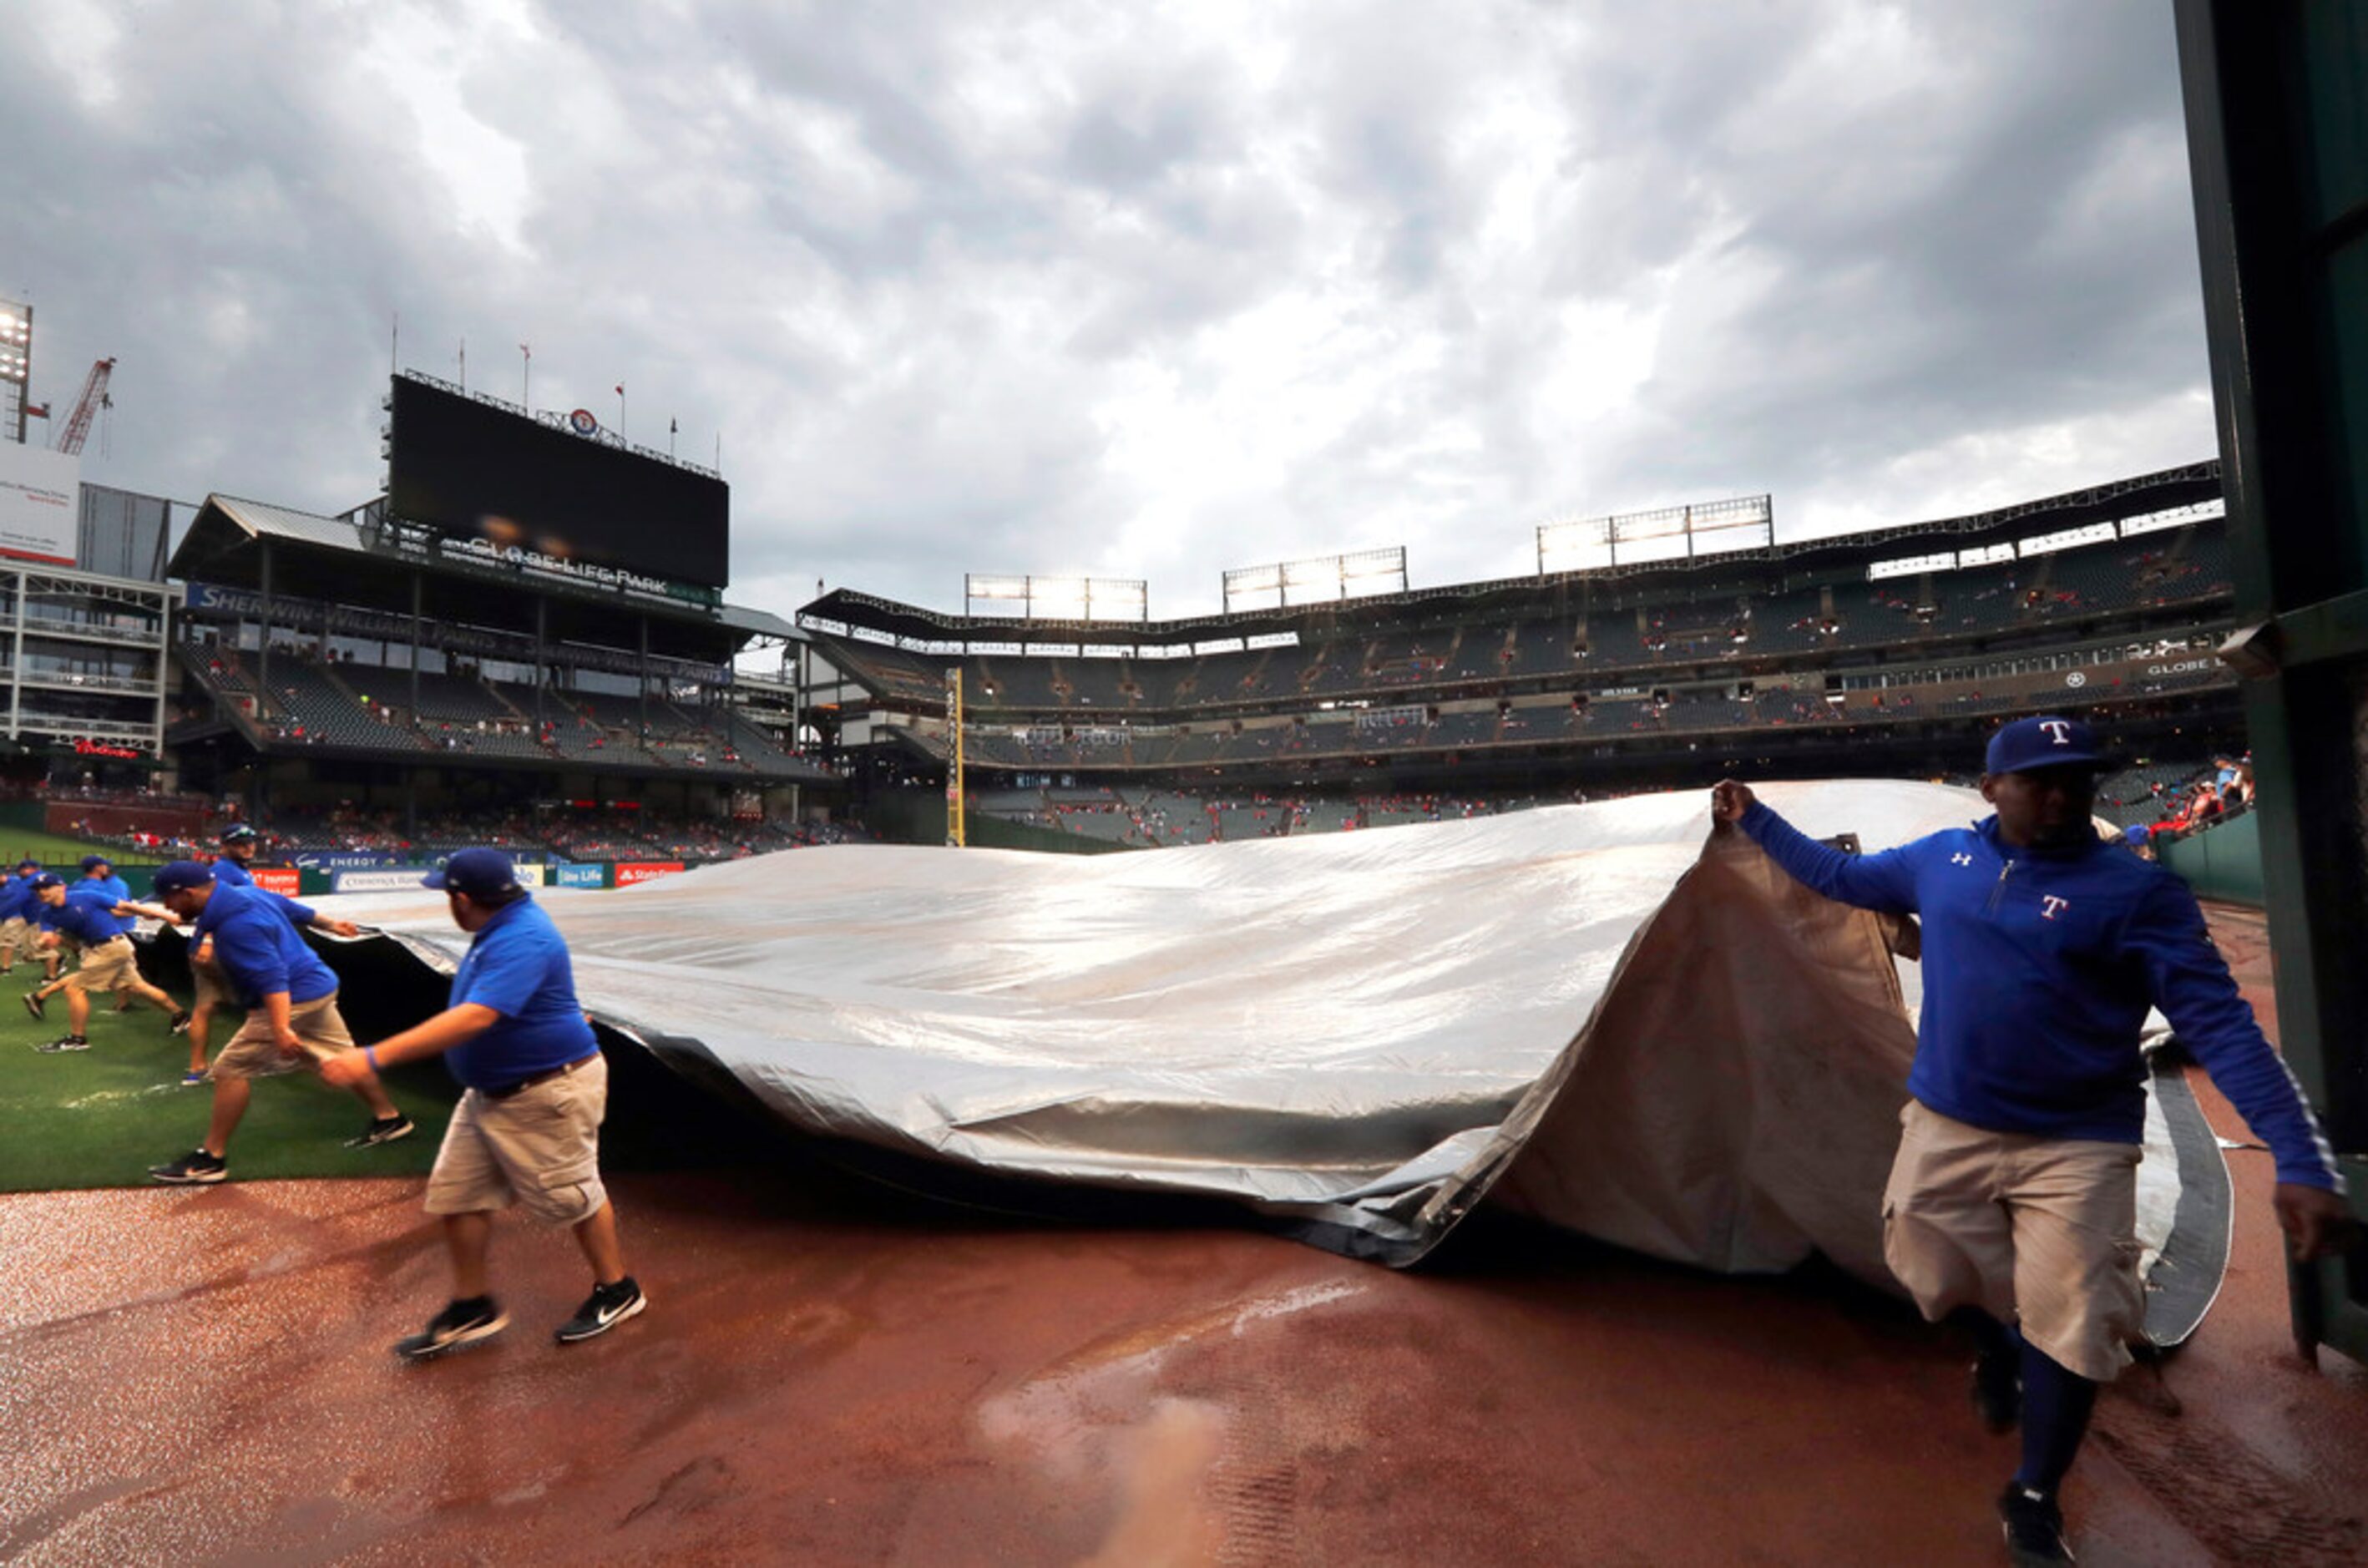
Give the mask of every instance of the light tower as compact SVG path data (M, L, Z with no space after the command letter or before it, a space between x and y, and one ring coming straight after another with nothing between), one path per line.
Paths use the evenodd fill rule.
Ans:
M26 442L31 345L32 307L0 297L0 439L13 440L21 446Z

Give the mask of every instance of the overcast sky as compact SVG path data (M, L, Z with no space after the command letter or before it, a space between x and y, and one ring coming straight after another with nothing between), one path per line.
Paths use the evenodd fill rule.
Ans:
M533 403L592 409L641 441L722 457L733 490L734 599L789 614L827 583L958 609L964 570L1147 577L1156 617L1214 609L1225 568L1403 543L1417 586L1528 572L1538 522L1769 491L1786 536L1949 516L2207 457L2214 446L2172 25L2159 0L1600 5L881 3L292 4L49 2L18 7L0 116L0 290L36 305L35 397L66 408L94 357L118 355L114 409L85 478L186 499L214 491L330 512L374 494L392 318L405 365L474 386L518 396L521 342L533 345Z

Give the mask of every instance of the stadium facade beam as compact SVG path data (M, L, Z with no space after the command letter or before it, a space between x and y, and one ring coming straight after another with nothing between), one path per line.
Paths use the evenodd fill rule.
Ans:
M268 538L258 540L259 559L259 612L260 619L258 662L260 693L258 698L256 720L268 728L268 710L272 690L270 664L271 654L271 618L273 585L273 547Z
M411 642L409 670L409 715L412 722L417 723L420 698L419 684L420 675L421 637L424 604L424 574L415 568L411 574Z
M2175 13L2211 367L2239 628L2224 653L2238 670L2259 789L2262 874L2283 1056L2325 1114L2327 1135L2351 1173L2353 1214L2368 1214L2368 982L2358 960L2360 911L2368 902L2368 34L2355 7L2178 0ZM2368 1268L2330 1260L2289 1274L2295 1342L2308 1358L2320 1342L2368 1361Z

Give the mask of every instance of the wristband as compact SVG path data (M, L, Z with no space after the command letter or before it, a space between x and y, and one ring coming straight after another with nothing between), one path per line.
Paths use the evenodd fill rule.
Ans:
M374 1074L382 1072L381 1065L375 1054L374 1046L364 1047L363 1053L367 1062Z

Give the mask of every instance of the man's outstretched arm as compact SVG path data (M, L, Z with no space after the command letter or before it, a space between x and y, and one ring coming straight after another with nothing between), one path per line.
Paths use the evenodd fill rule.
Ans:
M1713 787L1713 813L1716 824L1742 830L1795 880L1826 897L1860 907L1892 914L1910 914L1916 911L1915 869L1909 845L1869 856L1852 855L1806 837L1758 799L1748 786L1729 778Z

